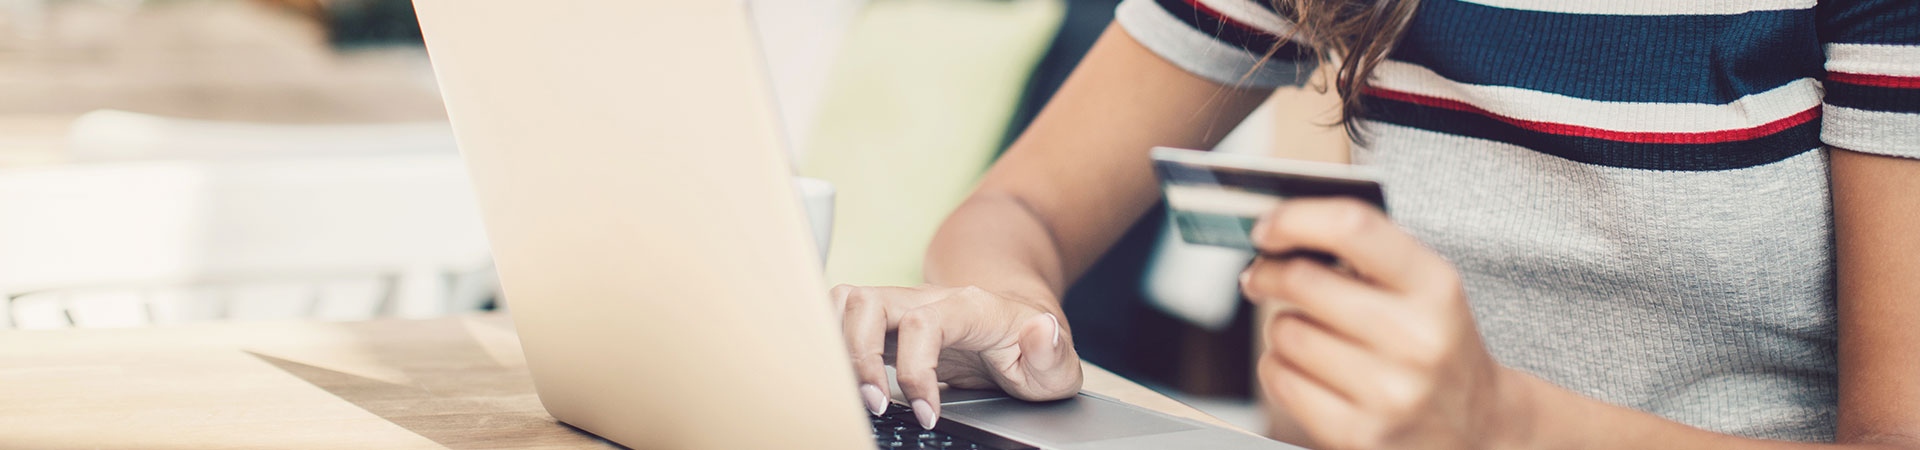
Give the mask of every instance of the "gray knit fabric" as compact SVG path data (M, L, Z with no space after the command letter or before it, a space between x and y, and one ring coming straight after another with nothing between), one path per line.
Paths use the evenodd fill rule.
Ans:
M1727 171L1675 172L1623 169L1576 163L1526 149L1402 127L1373 134L1368 146L1355 148L1354 159L1384 172L1389 208L1398 223L1453 262L1464 276L1472 309L1491 352L1501 362L1579 393L1710 430L1754 437L1809 441L1831 441L1836 404L1835 313L1833 302L1827 153L1818 150L1768 165ZM1373 124L1368 130L1381 131L1393 125Z

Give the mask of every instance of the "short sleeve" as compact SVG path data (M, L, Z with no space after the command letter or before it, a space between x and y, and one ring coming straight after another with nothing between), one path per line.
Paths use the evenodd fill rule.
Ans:
M1281 38L1290 34L1292 25L1259 0L1123 0L1116 11L1116 21L1131 37L1162 58L1198 76L1221 84L1254 87L1298 86L1309 79L1315 63L1299 44L1290 41L1282 45ZM1266 61L1260 61L1271 49L1274 55Z
M1819 3L1820 36L1826 52L1822 139L1828 146L1863 152L1920 159L1920 0L1824 0Z

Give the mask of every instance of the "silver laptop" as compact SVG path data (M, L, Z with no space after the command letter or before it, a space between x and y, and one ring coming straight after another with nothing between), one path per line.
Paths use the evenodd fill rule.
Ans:
M559 420L632 448L677 449L960 447L1066 449L1291 448L1277 442L1084 394L1060 402L1030 403L992 392L946 392L940 429L923 433L897 404L888 415L870 416L860 405L848 359L830 306L778 134L769 91L743 3L737 0L416 0L416 8L460 148L468 163L502 282L542 403Z

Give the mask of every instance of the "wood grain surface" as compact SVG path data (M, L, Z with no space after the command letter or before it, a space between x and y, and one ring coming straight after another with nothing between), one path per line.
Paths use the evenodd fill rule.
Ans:
M551 419L535 395L510 318L502 313L442 319L351 322L257 322L150 328L0 332L0 448L203 449L258 448L608 448L612 445ZM1172 414L1232 427L1186 405L1088 364L1086 390Z

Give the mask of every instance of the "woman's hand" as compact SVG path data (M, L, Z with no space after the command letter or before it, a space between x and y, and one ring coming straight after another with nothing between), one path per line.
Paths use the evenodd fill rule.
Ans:
M842 325L864 401L871 412L879 414L885 411L888 385L884 365L887 359L894 361L899 384L922 426L931 430L938 417L940 383L969 389L1001 388L1014 397L1030 400L1053 400L1077 394L1083 381L1080 363L1056 304L995 293L975 287L861 287L842 285L834 288L830 296L842 314Z
M1309 198L1288 201L1261 219L1250 236L1263 253L1242 275L1242 288L1250 300L1287 306L1266 326L1267 349L1257 366L1268 404L1286 409L1318 444L1332 448L1501 448L1513 443L1526 415L1510 391L1523 388L1485 350L1469 310L1459 276L1447 261L1395 226L1379 209L1351 199ZM1337 258L1339 267L1301 253L1320 252Z

